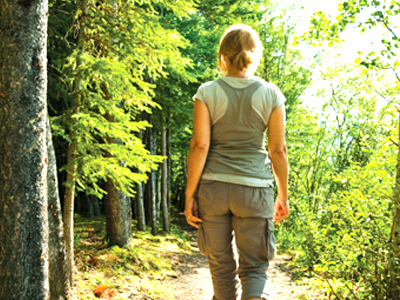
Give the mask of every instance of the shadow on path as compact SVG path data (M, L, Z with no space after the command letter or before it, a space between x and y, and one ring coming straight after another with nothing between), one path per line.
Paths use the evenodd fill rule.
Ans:
M210 272L209 274L208 263L206 257L202 255L198 252L197 241L197 229L188 224L187 223L183 214L178 214L173 224L177 224L180 228L182 232L185 232L191 236L192 240L191 244L196 251L195 253L187 254L178 254L173 256L172 262L172 266L177 275L176 278L171 279L170 283L174 290L174 295L176 300L211 300L213 295L213 291Z

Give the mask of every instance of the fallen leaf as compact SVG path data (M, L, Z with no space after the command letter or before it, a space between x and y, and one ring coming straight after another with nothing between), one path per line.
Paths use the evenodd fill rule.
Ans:
M102 285L100 286L99 286L95 288L95 292L94 293L96 297L101 297L106 289L107 289L107 286L106 285Z
M92 255L90 255L90 258L88 262L90 265L94 267L100 264L100 263L99 259Z

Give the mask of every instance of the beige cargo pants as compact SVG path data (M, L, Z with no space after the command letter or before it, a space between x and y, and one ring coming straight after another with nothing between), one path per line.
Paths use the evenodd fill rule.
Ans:
M200 217L203 221L198 231L198 243L200 252L207 256L213 283L215 300L237 300L240 294L242 300L254 297L269 299L268 278L266 272L269 265L268 261L274 259L276 252L275 238L273 233L274 225L272 220L274 211L274 197L272 188L252 187L215 181L202 180L199 185L197 193ZM237 247L238 261L235 256Z

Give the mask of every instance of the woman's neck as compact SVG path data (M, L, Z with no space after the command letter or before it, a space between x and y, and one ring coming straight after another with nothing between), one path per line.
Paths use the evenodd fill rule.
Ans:
M243 78L247 78L251 76L253 74L247 69L239 70L235 68L231 68L227 70L227 74L226 76L232 77Z

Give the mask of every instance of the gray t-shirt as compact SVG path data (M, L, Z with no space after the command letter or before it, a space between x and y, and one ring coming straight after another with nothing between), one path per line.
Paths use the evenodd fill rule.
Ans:
M225 77L201 85L193 98L204 102L207 106L210 114L211 124L211 141L210 148L202 178L208 180L214 180L244 185L260 187L272 186L273 180L268 153L265 148L265 133L267 129L270 116L273 110L283 104L286 99L278 87L255 76L247 78Z

